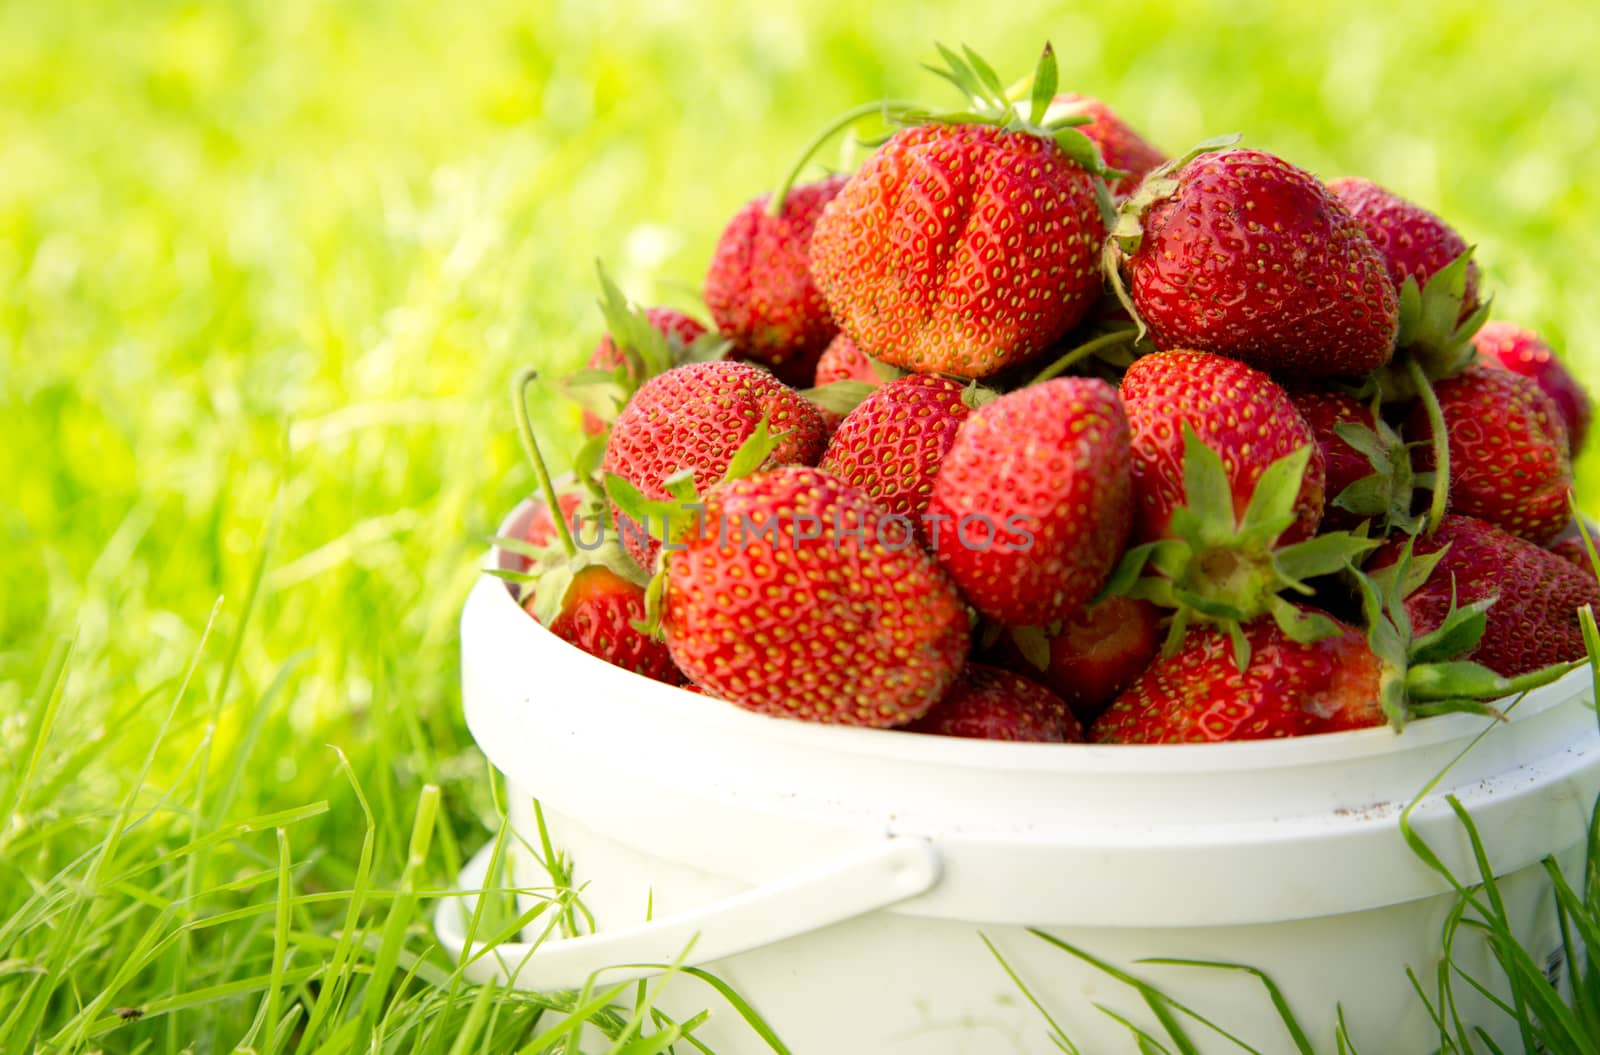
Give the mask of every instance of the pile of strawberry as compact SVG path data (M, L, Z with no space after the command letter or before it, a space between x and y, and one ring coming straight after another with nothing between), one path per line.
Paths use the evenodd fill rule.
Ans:
M1466 709L1493 714L1492 701L1553 680L1586 654L1579 610L1600 601L1600 585L1573 525L1570 466L1589 424L1589 399L1538 335L1492 322L1467 242L1439 217L1362 178L1325 183L1280 157L1215 140L1170 161L1099 100L1059 93L1048 46L1027 88L1010 93L980 56L944 50L943 76L967 96L960 112L877 107L896 129L854 173L785 186L744 206L724 229L703 288L715 329L669 308L635 309L602 274L608 335L566 390L584 403L589 443L562 487L549 479L521 408L518 414L547 499L522 538L500 541L528 562L515 578L525 609L558 636L613 664L771 716L994 739L1128 743L1236 740L1333 732Z

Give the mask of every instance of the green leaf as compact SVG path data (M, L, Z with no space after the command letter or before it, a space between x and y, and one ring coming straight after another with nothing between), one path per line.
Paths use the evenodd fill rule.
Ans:
M1031 93L1031 108L1030 121L1036 125L1041 125L1056 93L1058 82L1058 68L1052 45L1047 41L1035 70Z
M1330 503L1335 507L1363 517L1379 517L1390 513L1394 498L1393 479L1383 474L1375 473L1359 479L1346 486Z
M1183 424L1185 505L1195 516L1205 534L1203 541L1209 545L1220 542L1235 534L1237 524L1234 513L1230 481L1221 457L1201 439L1186 420Z
M1149 559L1159 543L1145 543L1127 549L1105 585L1100 592L1100 597L1125 595L1140 577Z
M1496 598L1488 598L1462 607L1452 608L1438 628L1416 640L1410 650L1412 663L1425 663L1450 660L1469 652L1478 645L1487 627L1487 611L1495 602Z
M972 70L976 73L978 82L987 93L987 99L1000 108L1005 108L1007 104L1005 87L995 71L984 58L970 47L963 44L963 51ZM1047 43L1046 50L1053 58L1053 54Z
M971 380L962 393L961 402L970 410L975 410L995 401L1001 394L992 388L978 384L976 380Z
M1231 643L1236 669L1241 674L1249 669L1251 654L1249 643L1239 623L1235 621L1229 621L1223 625Z
M1339 422L1334 425L1334 434L1349 446L1366 457L1376 471L1385 471L1391 467L1391 448L1373 428L1358 422Z
M761 469L776 450L785 433L774 435L770 432L768 420L764 415L753 431L735 452L722 479L728 481L746 478Z
M1067 127L1054 132L1051 138L1071 160L1091 173L1107 176L1111 171L1106 168L1098 146L1086 135L1074 127Z
M870 367L877 376L883 381L891 381L907 375L907 371L877 359L867 356L867 360Z
M1309 644L1337 636L1344 632L1339 624L1330 617L1318 611L1301 609L1281 597L1274 597L1269 603L1272 616L1283 633L1293 641L1302 644Z
M1274 562L1281 576L1289 580L1299 582L1325 575L1333 574L1353 566L1357 559L1376 548L1380 544L1378 540L1360 537L1349 532L1329 532L1277 550L1274 555Z
M544 571L534 586L533 603L530 610L535 619L548 630L560 614L568 592L575 578L577 570L573 562L567 562Z
M1049 637L1043 627L1010 627L1011 639L1027 662L1037 670L1044 671L1050 667L1051 649Z
M592 480L596 477L603 462L608 438L602 435L589 438L580 448L573 460L573 471L580 481Z
M1399 291L1399 323L1397 344L1401 347L1407 347L1416 341L1421 328L1422 312L1422 301L1421 292L1414 276L1407 275Z
M879 386L867 382L852 380L835 381L823 386L802 390L801 395L823 409L836 414L848 415L869 395Z
M1269 542L1275 540L1295 522L1295 507L1313 448L1313 444L1307 444L1270 464L1259 478L1239 526L1239 533L1243 540Z
M667 575L664 566L649 581L645 591L645 613L643 619L632 621L631 625L639 632L660 640L663 636L662 615L665 591L668 583Z

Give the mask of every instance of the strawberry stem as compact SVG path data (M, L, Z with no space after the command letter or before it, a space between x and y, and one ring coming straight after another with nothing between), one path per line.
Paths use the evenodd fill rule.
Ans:
M901 100L881 100L852 108L830 121L808 143L781 185L773 195L768 212L773 216L781 216L788 194L811 159L822 146L837 133L859 120L875 113L881 113L886 121L891 119L893 111L913 107L914 103Z
M1137 327L1126 327L1092 339L1070 350L1033 377L1029 384L1036 384L1056 377L1083 360L1101 351L1126 343L1131 343L1138 338Z
M527 404L526 389L528 384L538 379L538 369L531 367L521 369L514 379L512 393L513 411L523 446L533 466L536 477L553 520L564 551L569 557L576 556L577 548L561 508L558 494L544 461L533 430Z
M1447 508L1451 467L1447 432L1439 400L1419 361L1413 356L1407 355L1405 365L1407 375L1423 404L1432 435L1432 445L1434 457L1434 477L1430 507L1425 532L1430 538L1443 519Z

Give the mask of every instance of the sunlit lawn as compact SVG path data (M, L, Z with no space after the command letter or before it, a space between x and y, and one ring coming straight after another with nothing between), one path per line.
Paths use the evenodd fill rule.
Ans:
M941 85L918 69L936 41L971 43L1019 75L1047 37L1062 57L1064 85L1103 96L1169 150L1234 129L1324 175L1364 173L1444 213L1476 244L1501 316L1539 327L1600 385L1600 192L1592 165L1600 146L1600 6L1584 4L1429 5L1386 3L1037 5L1024 10L918 3L429 4L425 2L0 2L0 758L0 949L0 1047L178 1051L292 1043L276 1021L323 998L325 1021L294 1043L363 1050L386 1014L390 1050L444 1050L471 997L389 986L377 929L421 921L421 909L380 899L362 909L375 934L344 1002L308 995L351 906L347 892L363 874L361 786L375 815L372 883L395 889L425 783L443 789L431 850L410 881L441 888L495 822L489 782L458 716L455 622L486 533L529 485L503 399L517 365L575 366L599 333L591 264L603 257L635 297L692 307L709 249L728 213L776 181L811 131L835 111L879 95L940 97ZM568 452L575 408L549 399L540 412L550 446ZM271 904L284 883L290 908L182 929L240 906ZM1580 493L1600 509L1600 461L1580 462ZM251 817L258 829L183 848ZM422 929L390 940L424 952ZM533 1012L506 1010L507 1036ZM116 1007L153 1011L124 1026Z

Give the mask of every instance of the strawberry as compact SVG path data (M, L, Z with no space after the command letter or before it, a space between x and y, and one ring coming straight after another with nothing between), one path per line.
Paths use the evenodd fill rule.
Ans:
M1008 670L970 663L950 691L923 717L905 727L907 731L946 736L1016 742L1081 742L1084 737L1079 723L1065 703L1050 690Z
M1251 657L1241 674L1228 634L1212 626L1190 633L1181 650L1158 660L1101 714L1090 730L1090 740L1105 743L1159 743L1210 742L1278 738L1382 724L1384 716L1378 705L1381 664L1360 632L1341 623L1336 634L1311 643L1294 642L1271 618L1258 618L1243 626Z
M520 569L496 573L520 586L519 602L532 618L560 638L601 659L638 674L672 685L684 681L663 643L640 630L636 624L646 613L646 578L603 528L597 534L598 544L580 549L573 538L577 517L590 508L588 495L576 488L559 495L544 462L527 413L525 392L537 372L525 369L514 381L513 402L520 435L545 499L545 507L531 519L522 539L498 539L502 548L524 559Z
M1101 380L1074 377L1053 379L1009 393L972 412L938 470L927 512L930 545L938 560L980 612L1005 624L1034 626L1074 616L1096 595L1124 548L1133 513L1128 424L1113 387Z
M1167 162L1165 154L1146 140L1101 100L1073 93L1055 95L1046 119L1067 116L1087 117L1090 121L1075 127L1096 144L1106 167L1126 173L1108 184L1110 191L1116 198L1123 198L1132 193L1146 174Z
M1289 389L1290 398L1310 427L1324 458L1326 500L1320 530L1344 530L1353 528L1365 519L1376 518L1380 534L1399 529L1414 534L1422 521L1412 513L1417 486L1431 484L1431 474L1414 474L1410 449L1395 430L1369 407L1353 396L1335 389Z
M1488 520L1540 545L1553 539L1571 520L1568 493L1573 483L1566 429L1556 405L1532 378L1479 364L1433 386L1448 442L1449 507L1455 512ZM1406 425L1407 435L1423 441L1433 437L1426 404L1420 400L1414 405ZM1427 470L1434 470L1436 455L1432 446L1422 446L1418 462Z
M937 375L909 375L877 387L849 414L835 432L818 466L866 492L887 513L903 519L919 539L927 539L923 518L939 468L970 411L963 384Z
M644 618L646 607L645 589L640 583L620 575L604 565L590 565L576 572L566 590L558 613L547 626L554 635L617 666L667 684L680 684L684 679L663 642L641 632L633 625ZM532 616L537 592L530 593L523 603Z
M898 131L864 163L823 211L812 238L810 266L834 319L864 353L897 367L979 379L1039 356L1089 313L1102 289L1094 254L1103 236L1101 163L1091 140L1065 123L1044 121L1056 80L1055 59L1047 46L1036 75L1032 104L1025 113L1006 98L1004 87L981 58L944 53L950 68L939 73L957 84L976 104L972 112L958 115L901 114L914 125Z
M1598 574L1585 542L1581 536L1575 535L1560 539L1548 546L1549 551L1570 562L1592 576Z
M823 352L817 364L813 384L819 387L841 381L855 381L875 386L883 383L884 379L868 357L861 352L849 337L841 333L835 337Z
M1209 152L1204 149L1150 175L1124 205L1106 248L1106 271L1160 349L1198 349L1230 356L1277 375L1302 378L1364 374L1388 362L1395 348L1400 307L1384 261L1355 218L1315 177L1279 158L1256 150L1231 149Z
M1413 545L1419 558L1438 554L1434 567L1419 559L1420 580L1401 590L1405 609L1417 634L1430 634L1439 627L1453 600L1462 606L1494 600L1486 612L1487 622L1483 636L1464 656L1509 679L1531 673L1552 664L1579 659L1587 654L1576 610L1586 604L1600 608L1600 582L1566 559L1478 518L1449 514L1431 537L1418 537ZM1405 546L1393 540L1375 553L1368 566L1369 573L1396 566Z
M719 330L741 358L767 365L782 380L797 387L811 384L819 357L838 331L810 275L809 252L813 229L822 210L844 185L845 177L839 176L779 191L776 211L768 194L756 198L737 212L719 237L704 285L704 300Z
M944 695L963 667L969 643L968 616L955 587L920 547L879 531L883 513L864 493L827 472L801 466L787 466L718 484L705 495L703 516L665 552L662 626L671 655L688 676L711 693L756 713L830 723L884 727L902 725L922 716Z
M1327 187L1360 222L1369 239L1385 260L1392 283L1398 294L1409 276L1421 288L1425 288L1432 277L1470 249L1467 243L1453 228L1433 213L1366 179L1353 176L1328 181ZM1463 320L1477 310L1479 303L1477 291L1479 276L1476 264L1468 262L1464 290L1457 318Z
M1119 596L1110 596L1100 600L1070 620L1038 630L1038 640L1028 640L1032 636L1016 630L1000 638L994 661L1027 677L1036 678L1053 690L1081 722L1091 723L1119 693L1155 659L1161 643L1161 611L1152 604Z
M1183 425L1191 426L1221 458L1227 470L1232 509L1242 515L1266 466L1303 446L1312 450L1295 505L1296 519L1283 541L1295 542L1315 535L1323 511L1326 468L1314 435L1284 389L1261 371L1224 356L1192 351L1173 351L1143 356L1128 369L1120 389L1132 433L1134 490L1138 505L1135 538L1149 542L1170 534L1173 510L1185 502Z
M661 500L669 497L668 479L688 470L696 483L705 486L722 477L735 453L764 419L781 438L771 457L774 464L795 463L814 464L822 454L826 439L825 424L816 406L759 367L737 362L715 361L682 365L647 381L628 403L611 429L602 464L603 472L621 476L650 498ZM644 567L651 568L658 546L647 525L618 514L617 525L627 551Z
M1574 457L1583 448L1592 414L1592 405L1589 397L1550 346L1533 332L1510 323L1497 321L1485 324L1473 337L1481 361L1491 366L1498 366L1534 379L1556 405L1568 432L1571 453Z

